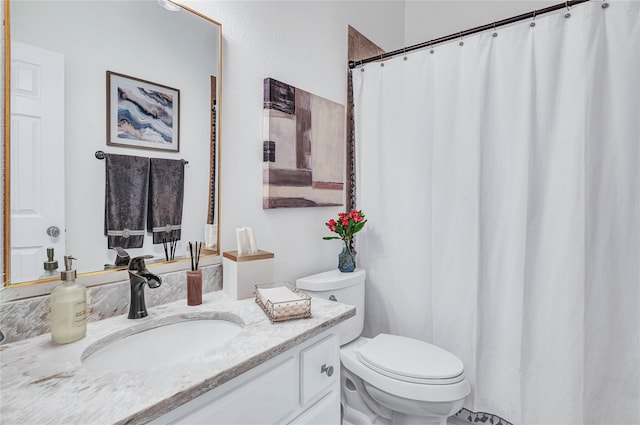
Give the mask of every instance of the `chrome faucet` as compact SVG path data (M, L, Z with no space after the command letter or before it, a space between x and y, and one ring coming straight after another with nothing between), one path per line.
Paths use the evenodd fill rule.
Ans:
M160 286L162 281L160 277L149 272L145 265L145 259L154 257L146 254L145 256L135 257L130 261L128 270L130 278L131 294L130 308L128 316L129 319L137 319L145 317L148 315L145 302L144 293L144 288L145 284L152 288L156 288Z

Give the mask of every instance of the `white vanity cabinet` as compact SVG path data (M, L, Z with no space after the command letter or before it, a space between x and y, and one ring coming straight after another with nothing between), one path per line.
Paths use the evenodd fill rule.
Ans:
M151 424L217 424L224 425L259 424L336 425L340 423L340 381L339 340L334 330L329 329L261 364L218 387L188 402L151 422Z

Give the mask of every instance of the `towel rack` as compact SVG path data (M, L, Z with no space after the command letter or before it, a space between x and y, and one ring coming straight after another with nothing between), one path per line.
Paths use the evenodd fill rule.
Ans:
M95 152L95 157L100 160L101 160L105 159L106 155L106 153L100 150L99 150ZM186 164L190 163L186 160L181 160Z

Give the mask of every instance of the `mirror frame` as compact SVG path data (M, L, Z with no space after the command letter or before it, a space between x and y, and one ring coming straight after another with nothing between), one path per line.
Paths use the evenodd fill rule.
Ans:
M0 287L14 288L56 281L60 279L53 278L21 282L14 284L10 284L11 239L10 218L11 204L10 200L11 172L10 164L11 154L11 128L10 124L11 114L11 36L10 7L11 0L2 0L3 6L4 52L4 149L3 153L4 159L3 226L3 283ZM168 0L168 2L175 4L186 12L194 14L218 26L218 73L216 77L217 85L216 112L216 121L217 133L216 138L215 181L217 200L217 206L215 211L217 227L217 238L216 253L207 255L201 258L216 257L221 255L220 242L220 221L221 191L220 176L222 128L222 50L223 44L221 23L177 1ZM185 270L190 267L189 258L177 259L179 260L161 261L148 265L152 266L174 263L184 263ZM120 270L100 270L79 274L78 277L82 277L114 273Z

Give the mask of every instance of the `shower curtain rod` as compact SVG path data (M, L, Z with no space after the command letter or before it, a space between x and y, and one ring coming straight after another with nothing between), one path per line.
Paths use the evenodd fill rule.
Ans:
M458 39L466 36L524 20L529 19L534 19L540 15L565 8L569 9L571 6L590 1L592 0L572 0L569 1L509 18L449 35L393 51L356 61L349 61L349 69L353 69L364 64L390 58L396 56L445 42ZM602 7L604 8L609 7L605 0L603 0Z

